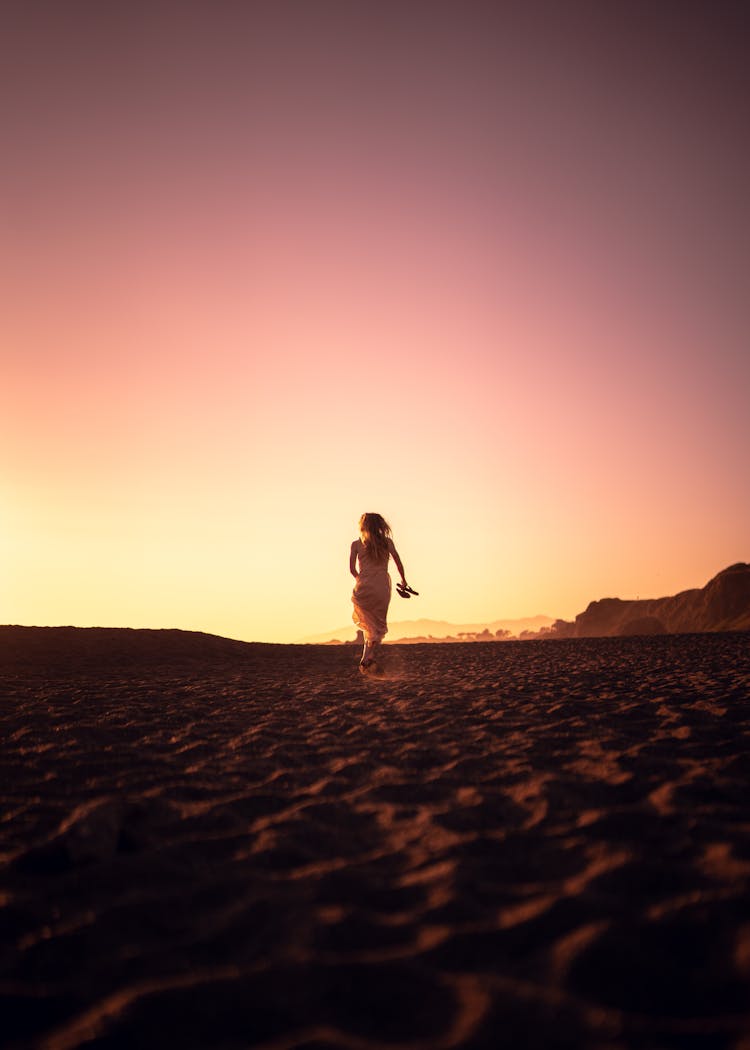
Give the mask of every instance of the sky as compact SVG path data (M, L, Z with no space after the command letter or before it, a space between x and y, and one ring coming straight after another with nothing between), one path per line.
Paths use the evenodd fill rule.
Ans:
M570 619L600 596L655 597L701 585L732 562L749 560L750 237L750 74L745 53L747 4L722 2L322 2L45 3L4 3L0 68L0 364L0 622L40 625L179 627L249 640L291 642L350 622L348 554L361 512L377 511L390 520L409 580L421 596L391 613L463 623L542 614Z

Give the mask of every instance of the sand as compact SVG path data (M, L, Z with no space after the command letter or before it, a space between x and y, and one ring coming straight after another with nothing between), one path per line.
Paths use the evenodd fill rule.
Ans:
M0 1042L11 1047L259 1047L268 1050L497 1048L750 1048L750 637L732 634L635 639L390 647L383 679L361 679L351 647L267 647L191 660L182 653L115 652L111 659L6 656L0 675L0 851Z

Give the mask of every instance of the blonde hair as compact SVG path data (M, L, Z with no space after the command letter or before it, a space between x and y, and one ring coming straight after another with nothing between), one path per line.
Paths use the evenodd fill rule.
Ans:
M359 520L359 528L364 545L374 556L379 561L387 560L389 553L388 540L391 536L391 528L385 519L379 514L370 512L363 514Z

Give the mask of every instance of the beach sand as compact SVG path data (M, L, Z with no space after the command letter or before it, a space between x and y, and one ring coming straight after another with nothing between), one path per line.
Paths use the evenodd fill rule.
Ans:
M57 645L7 649L0 672L0 1043L15 1048L258 1047L268 1050L498 1048L750 1048L750 635L738 634L385 648L385 677L362 679L354 647L257 646L213 653L113 645L109 658Z

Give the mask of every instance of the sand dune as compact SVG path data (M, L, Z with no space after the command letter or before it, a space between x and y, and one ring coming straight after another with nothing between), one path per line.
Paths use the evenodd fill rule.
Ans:
M271 651L282 648L269 643L248 643L205 633L170 629L156 630L148 629L0 626L0 666L59 668L80 670L86 667L97 669L107 666L182 664L199 663L205 666L216 660L251 658L259 650Z
M356 1050L524 1047L610 1050L750 1047L750 648L747 634L390 648L383 678L362 680L349 647L223 646L217 643L162 638L161 662L155 660L152 638L139 658L137 639L112 638L95 653L72 632L47 659L42 641L5 648L0 677L2 819L0 823L0 1041L13 1048L258 1047L268 1050Z

